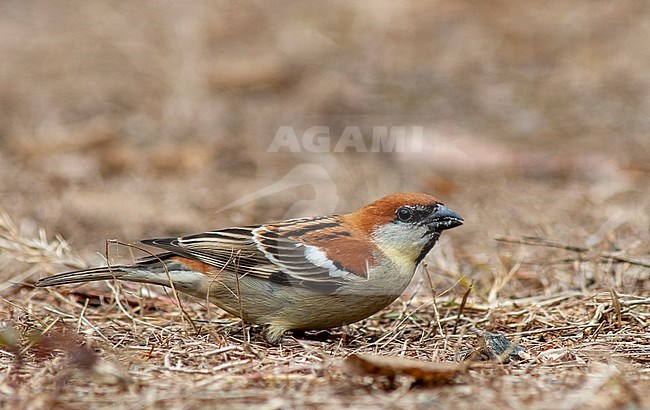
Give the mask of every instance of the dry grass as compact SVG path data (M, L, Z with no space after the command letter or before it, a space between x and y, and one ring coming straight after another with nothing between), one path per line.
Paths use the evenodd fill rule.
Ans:
M148 408L259 407L454 408L650 408L649 320L650 274L650 83L648 46L650 6L640 1L599 2L585 1L329 2L138 1L111 0L43 2L0 1L0 226L0 408ZM256 330L199 301L181 298L184 314L173 296L158 288L108 282L36 291L31 285L37 278L73 267L102 264L108 237L128 241L313 214L348 211L381 195L400 190L434 193L465 218L467 224L444 235L403 297L381 313L347 328L299 336L277 347L266 345ZM392 386L383 379L346 373L342 360L354 353L409 357L424 361L452 361L478 345L481 331L500 332L524 348L527 354L506 364L476 363L451 385L426 387L403 375ZM366 134L375 125L423 126L426 136L421 152L268 153L266 147L283 124L301 131L313 125L330 125L334 144L344 126L358 126ZM268 195L228 209L229 204L266 188ZM110 246L111 259L132 259L129 249Z
M256 404L272 408L300 406L331 408L343 406L411 408L421 406L523 408L601 408L649 406L644 390L650 382L650 296L647 271L611 258L582 258L582 262L643 281L643 286L560 290L522 298L503 297L493 303L470 292L461 312L464 279L438 295L432 292L427 275L428 269L442 274L452 263L439 251L414 283L411 291L388 309L360 323L330 332L310 332L273 347L264 343L258 328L241 327L239 321L188 299L183 304L195 327L185 322L173 298L157 289L124 284L88 285L46 290L19 285L3 292L0 365L3 369L0 384L4 405L33 408L86 408L90 403L97 408L151 408L155 407L196 408L207 406L241 407ZM468 351L477 348L479 330L502 333L526 350L524 355L505 364L478 361L452 384L428 388L412 386L414 380L402 375L391 387L371 376L360 376L344 371L343 358L356 353L415 358L427 362L453 362ZM69 250L61 238L52 242L12 236L13 247L3 237L3 256L35 262L29 255L39 255L37 262L59 264ZM577 250L545 246L542 253L551 259ZM528 261L522 260L506 276L511 281ZM5 216L3 232L12 232L13 226Z

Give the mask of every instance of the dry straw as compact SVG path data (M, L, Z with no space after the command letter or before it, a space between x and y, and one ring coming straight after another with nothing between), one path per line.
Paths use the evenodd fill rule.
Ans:
M469 290L458 261L445 257L447 250L435 253L414 283L413 291L368 320L328 332L311 332L288 339L279 346L268 346L257 327L242 326L238 320L218 310L156 287L110 282L43 290L30 287L34 279L58 266L82 266L61 237L49 242L43 230L34 237L24 236L5 214L0 214L0 263L11 278L4 276L0 333L0 399L4 407L29 408L184 408L261 406L265 408L306 407L337 408L350 405L359 408L387 407L542 408L604 408L648 406L647 398L638 392L650 385L650 296L647 288L582 288L553 283L531 296L519 297L507 293L517 276L546 267L519 257L497 282ZM441 386L417 386L412 376L398 373L388 385L373 375L347 373L342 362L353 354L402 357L427 362L451 362L478 347L479 335L484 331L500 332L526 352L506 363L474 362L466 373ZM635 259L563 246L551 241L508 238L506 246L536 247L548 260L580 257L581 261L602 267L618 265L625 275L647 281L647 270ZM437 294L432 277L453 271L455 285Z

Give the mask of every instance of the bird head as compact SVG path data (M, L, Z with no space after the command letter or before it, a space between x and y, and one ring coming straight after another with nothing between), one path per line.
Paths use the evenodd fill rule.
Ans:
M443 231L462 225L464 221L460 215L447 207L438 199L430 195L417 193L396 193L384 197L347 216L351 223L371 235L377 247L397 263L419 264L434 245Z

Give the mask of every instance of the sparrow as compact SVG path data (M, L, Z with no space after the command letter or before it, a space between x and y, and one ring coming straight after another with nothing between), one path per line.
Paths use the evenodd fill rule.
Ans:
M233 227L183 237L147 239L138 242L163 251L157 255L143 258L130 265L108 266L62 273L39 280L34 286L44 287L101 280L118 280L172 286L177 290L212 303L249 323L264 326L264 338L271 344L277 344L287 330L319 330L342 326L364 319L381 310L397 299L409 284L418 265L432 248L443 231L460 225L465 221L459 214L446 207L435 197L420 193L394 193L377 200L352 213L291 219L261 225Z

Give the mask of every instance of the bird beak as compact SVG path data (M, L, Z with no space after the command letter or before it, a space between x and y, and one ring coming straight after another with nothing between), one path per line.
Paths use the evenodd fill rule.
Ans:
M437 210L432 214L427 222L429 229L433 231L441 231L453 228L459 226L463 224L464 220L459 214L448 208L443 205L438 205Z

